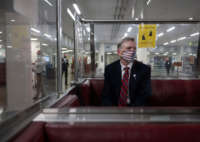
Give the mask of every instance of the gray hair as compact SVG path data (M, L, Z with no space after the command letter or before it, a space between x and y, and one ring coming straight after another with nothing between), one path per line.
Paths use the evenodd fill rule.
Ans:
M135 42L135 38L130 37L126 37L122 39L120 43L117 44L117 45L118 50L124 42L129 41Z

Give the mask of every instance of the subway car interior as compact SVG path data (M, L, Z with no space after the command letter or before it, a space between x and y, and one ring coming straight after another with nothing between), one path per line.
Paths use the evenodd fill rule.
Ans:
M0 6L0 142L90 142L96 141L107 142L182 142L200 142L200 136L200 18L200 0L93 0L2 0ZM131 73L121 68L126 65L131 67Z

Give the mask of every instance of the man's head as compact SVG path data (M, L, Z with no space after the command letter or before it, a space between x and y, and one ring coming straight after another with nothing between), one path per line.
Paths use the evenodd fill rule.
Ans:
M130 37L128 37L124 38L118 45L118 47L117 51L118 49L118 54L120 57L121 61L129 63L129 62L133 61L133 58L135 58L136 50L136 44L135 39Z

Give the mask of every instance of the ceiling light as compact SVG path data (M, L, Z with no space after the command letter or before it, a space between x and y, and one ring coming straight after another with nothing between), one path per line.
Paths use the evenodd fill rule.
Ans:
M47 0L43 0L50 6L53 7L53 4Z
M1 43L3 41L1 40L0 40Z
M0 31L0 35L1 34L4 32Z
M176 55L176 53L173 53L173 55Z
M17 21L13 19L9 21L14 22Z
M157 55L159 55L159 53L154 53Z
M160 33L159 35L158 33L158 37L160 37L164 35L164 33Z
M167 32L173 31L175 28L174 26L168 29L167 28Z
M38 33L39 33L41 32L37 29L33 28L31 28L31 31Z
M46 33L43 35L48 38L52 38L50 37L52 36Z
M197 32L192 34L189 36L194 36L199 35L199 32Z
M134 8L133 7L132 9L131 16L133 20L135 12Z
M82 14L81 13L81 12L77 4L75 3L74 2L73 6L78 15Z
M48 44L43 43L42 45L44 46L48 46Z
M130 32L132 29L132 27L129 27L127 31L128 32Z
M86 29L89 33L90 31L90 27L87 27Z
M151 1L152 0L149 0L146 2L147 6L148 6Z
M193 17L191 17L187 19L192 20L193 20Z
M75 21L75 17L74 16L69 8L67 8L67 11L71 18Z
M180 37L182 38L178 38L177 41L180 41L186 39L186 37Z
M39 39L35 38L31 38L31 41L37 41Z
M12 48L12 46L7 46L7 48Z
M140 20L138 19L140 18L135 18L136 21Z
M170 43L166 42L162 45L168 45Z
M125 37L129 34L125 33L124 36Z
M175 43L176 41L177 40L174 40L170 41L170 43Z
M0 48L2 48L2 45L0 43Z
M109 52L106 54L110 55L113 53Z

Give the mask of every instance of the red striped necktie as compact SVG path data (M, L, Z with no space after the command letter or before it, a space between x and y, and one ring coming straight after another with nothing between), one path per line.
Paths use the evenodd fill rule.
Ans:
M128 88L129 84L128 86L129 82L128 84L129 80L128 82L129 78L129 67L126 67L124 68L125 72L123 76L123 78L121 82L122 82L120 93L119 104L119 106L126 106L127 104L128 94L128 90L129 86Z

